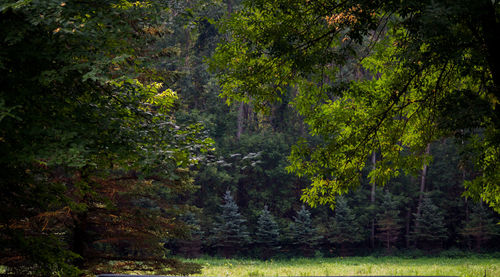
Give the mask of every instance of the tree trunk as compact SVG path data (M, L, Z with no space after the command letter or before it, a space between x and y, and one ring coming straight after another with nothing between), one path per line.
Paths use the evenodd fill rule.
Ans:
M419 194L419 198L417 208L417 216L419 216L421 212L421 205L423 198L425 190L426 180L426 176L428 167L426 163L425 165L424 163L421 175L420 189ZM430 153L430 143L429 143L426 148L425 153L427 157ZM416 227L418 227L418 223L416 223Z
M464 200L465 202L465 223L466 225L469 221L469 213L468 200L466 196ZM471 250L472 248L470 236L466 235L468 236L465 237L466 239L468 250Z
M72 215L74 224L73 233L73 238L71 250L75 253L81 256L83 258L75 260L75 265L81 267L87 258L86 256L87 248L88 236L87 232L88 224L88 215L85 211L84 213L75 213Z
M420 187L419 194L419 198L417 208L417 214L416 212L417 218L421 213L421 205L422 203L425 190L426 180L427 168L428 168L427 164L424 163L422 170L421 177ZM427 157L430 153L430 143L428 143L425 152L425 153ZM415 223L415 230L417 230L419 226L419 224L417 220ZM417 242L415 240L415 247Z
M244 102L241 102L238 110L237 125L237 131L236 138L239 140L243 132L244 124L244 114L245 116L244 109Z
M410 231L411 213L411 208L408 207L407 210L405 221L405 240L406 248L410 248Z
M373 250L374 246L375 240L375 214L371 215L373 216L371 220L371 229L370 242L370 246ZM373 207L375 204L375 193L376 183L374 180L371 185L371 193L370 202ZM377 152L373 151L372 156L372 160L373 170L377 169L376 168L376 153Z
M390 250L390 233L391 232L387 231L386 236L387 243L386 244L387 252L391 251Z
M191 44L191 38L189 29L186 29L185 32L185 41L186 39L185 46L185 59L184 64L185 70L188 70L190 68L189 65L190 55L189 55Z
M481 248L481 242L483 238L483 234L482 230L483 230L482 222L480 222L479 227L479 231L476 237L476 244L475 248L476 252L479 252Z
M464 197L465 207L465 223L466 225L469 221L469 215L468 198L466 197ZM468 250L471 250L472 248L470 236L466 236L465 238L467 243ZM465 181L466 177L465 168L462 168L462 186ZM463 145L463 142L462 143Z

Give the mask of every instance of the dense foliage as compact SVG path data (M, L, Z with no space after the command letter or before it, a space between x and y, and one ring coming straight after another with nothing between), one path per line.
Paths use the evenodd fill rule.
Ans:
M313 253L317 244L317 239L316 228L313 226L310 212L302 204L302 208L297 212L297 216L293 218L294 220L290 225L290 229L289 233L292 247L295 253L296 254L304 256L311 256Z
M234 201L230 191L226 191L224 198L224 204L221 206L222 210L222 215L220 216L213 229L214 233L213 239L216 247L221 250L221 254L227 257L229 257L233 255L241 249L242 249L251 241L245 223L246 221L240 213L239 213L237 204Z
M446 233L446 229L444 225L444 221L443 214L437 206L433 204L431 199L424 197L420 205L421 214L415 215L415 231L414 236L417 243L427 248L434 245L438 244L447 237Z
M273 256L280 248L280 233L279 228L273 217L269 211L267 205L266 205L259 216L257 222L257 228L255 234L255 242L262 259L263 258L266 259Z
M398 241L399 236L401 227L399 223L400 221L399 217L398 202L394 200L390 193L385 193L382 200L380 212L376 215L377 221L378 233L377 237L380 241L384 243L386 248L389 253L392 249L392 245Z
M322 204L334 205L336 196L360 185L360 175L369 155L375 150L382 158L370 174L370 178L380 184L403 173L414 173L427 164L430 158L425 150L429 143L445 137L455 137L469 146L463 161L472 161L471 168L477 173L466 182L469 195L477 199L481 198L499 211L499 133L500 119L497 106L500 96L500 62L498 33L500 29L500 4L496 1L367 1L363 0L337 1L278 1L248 1L243 9L222 23L223 30L228 36L218 48L212 60L212 65L222 86L222 96L229 97L230 101L251 101L255 107L266 110L274 103L293 96L293 105L309 128L309 133L318 140L302 139L292 150L290 170L311 180L312 184L304 192L303 200L313 205Z
M435 251L464 254L461 250L496 251L500 240L498 224L499 179L498 50L498 15L499 1L329 1L255 1L213 0L169 1L69 1L5 0L0 5L0 168L0 274L77 276L84 273L140 271L185 274L198 271L199 265L181 263L172 256L196 257L203 254L262 258L302 256L342 256L380 252L416 256Z
M163 258L167 250L160 245L166 238L179 236L183 225L175 218L185 207L179 196L193 191L191 166L196 162L196 155L209 144L210 140L201 140L199 125L179 127L172 116L176 93L160 82L169 72L153 67L154 58L168 53L168 48L154 49L155 42L169 31L164 23L168 13L159 1L135 2L109 0L97 3L77 1L3 1L0 7L0 75L1 110L0 147L0 165L3 171L1 181L0 263L6 266L7 273L70 276L78 274L80 269L93 268L104 260L142 261L152 269L182 273L196 271L197 265L186 271L180 262Z

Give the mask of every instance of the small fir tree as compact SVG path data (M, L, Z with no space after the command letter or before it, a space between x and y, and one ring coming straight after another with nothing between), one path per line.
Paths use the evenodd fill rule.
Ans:
M189 234L183 239L178 241L178 252L183 256L189 258L195 258L201 256L201 248L203 235L203 231L201 230L200 223L198 219L193 212L188 212L183 215L181 219L186 225L189 229Z
M401 227L399 223L399 216L398 203L393 198L389 192L388 192L383 195L382 200L381 211L377 214L376 218L377 218L378 233L376 236L377 239L384 243L387 252L391 252L392 246L398 239Z
M442 241L447 238L446 230L444 222L444 217L442 211L435 205L433 203L431 199L427 197L424 197L421 203L420 214L415 214L415 230L413 236L418 246L422 248L427 249L435 248L435 246L442 247Z
M215 245L222 253L226 257L231 257L240 249L250 242L249 234L245 225L244 225L246 221L243 216L239 213L237 205L233 199L229 190L224 194L224 204L221 206L222 210L222 214L219 218L218 225L214 228L215 234L214 233Z
M476 251L480 251L485 242L492 238L491 237L499 234L498 227L494 218L486 207L481 203L474 206L468 222L466 222L461 234L466 237L471 237L475 242L474 247Z
M290 227L290 231L291 243L295 250L301 254L305 256L312 256L313 252L318 241L316 230L312 225L311 215L309 211L302 205L301 210L297 213L297 217L294 217L294 221Z
M280 245L279 239L280 235L279 232L279 228L273 217L268 209L267 204L262 211L258 219L257 226L257 230L255 236L255 242L258 248L260 248L260 256L265 259L267 259L275 254L276 251L280 249Z
M341 255L345 255L348 254L347 247L362 240L363 238L360 226L356 219L355 215L349 207L344 197L339 197L336 204L335 209L335 215L332 223L329 230L326 235L329 242L340 246Z

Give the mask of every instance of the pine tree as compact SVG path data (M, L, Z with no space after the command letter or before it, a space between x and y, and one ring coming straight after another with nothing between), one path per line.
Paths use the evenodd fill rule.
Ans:
M178 252L185 257L191 258L195 258L200 256L201 252L201 248L203 235L203 231L201 230L200 223L198 219L193 212L188 212L181 217L183 221L189 228L189 236L183 239L178 242Z
M486 207L481 203L474 206L471 214L470 215L470 220L466 222L461 234L466 237L471 237L474 239L475 243L474 247L476 251L480 251L483 244L488 241L491 237L499 234L498 228L496 224L496 221Z
M342 255L347 254L346 246L361 241L363 238L360 226L356 219L355 215L349 207L346 200L342 197L339 197L336 204L335 209L335 215L332 223L329 230L326 235L329 242L340 246Z
M431 199L427 197L424 197L421 203L420 208L420 214L415 214L415 221L416 227L413 236L417 243L417 246L427 249L434 248L438 243L440 247L442 242L442 241L447 238L446 229L444 222L444 217L442 211L435 205L433 203Z
M240 249L250 242L249 234L245 225L244 225L246 221L243 216L239 213L237 205L233 199L229 190L224 194L224 204L221 206L222 210L222 214L219 218L218 224L214 229L215 233L213 239L216 241L215 246L221 250L223 255L227 257L233 256Z
M318 239L316 229L313 227L310 212L302 204L301 210L297 213L297 217L294 217L294 222L291 224L290 229L291 244L293 245L296 251L305 256L311 256L315 247L318 243Z
M279 240L280 236L279 232L279 228L273 217L268 209L267 204L262 211L258 219L257 224L257 230L255 236L255 242L258 248L260 248L260 256L265 259L267 259L276 253L275 252L281 248Z
M393 198L389 192L388 192L383 195L382 201L381 210L376 216L377 220L377 224L379 233L376 236L377 239L383 242L388 252L392 251L391 250L391 245L397 241L399 236L401 225L400 227L399 220L399 211L397 208L397 202Z

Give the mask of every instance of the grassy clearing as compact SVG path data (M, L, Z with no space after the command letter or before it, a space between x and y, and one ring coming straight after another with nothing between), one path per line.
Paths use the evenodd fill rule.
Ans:
M379 258L371 257L356 257L338 258L305 258L286 260L276 260L264 261L245 259L228 259L208 258L191 260L204 266L201 276L328 276L351 275L414 275L427 276L431 275L472 277L479 276L496 277L500 276L500 258L482 258L478 257L464 258L422 258L412 259L408 258L386 257Z

